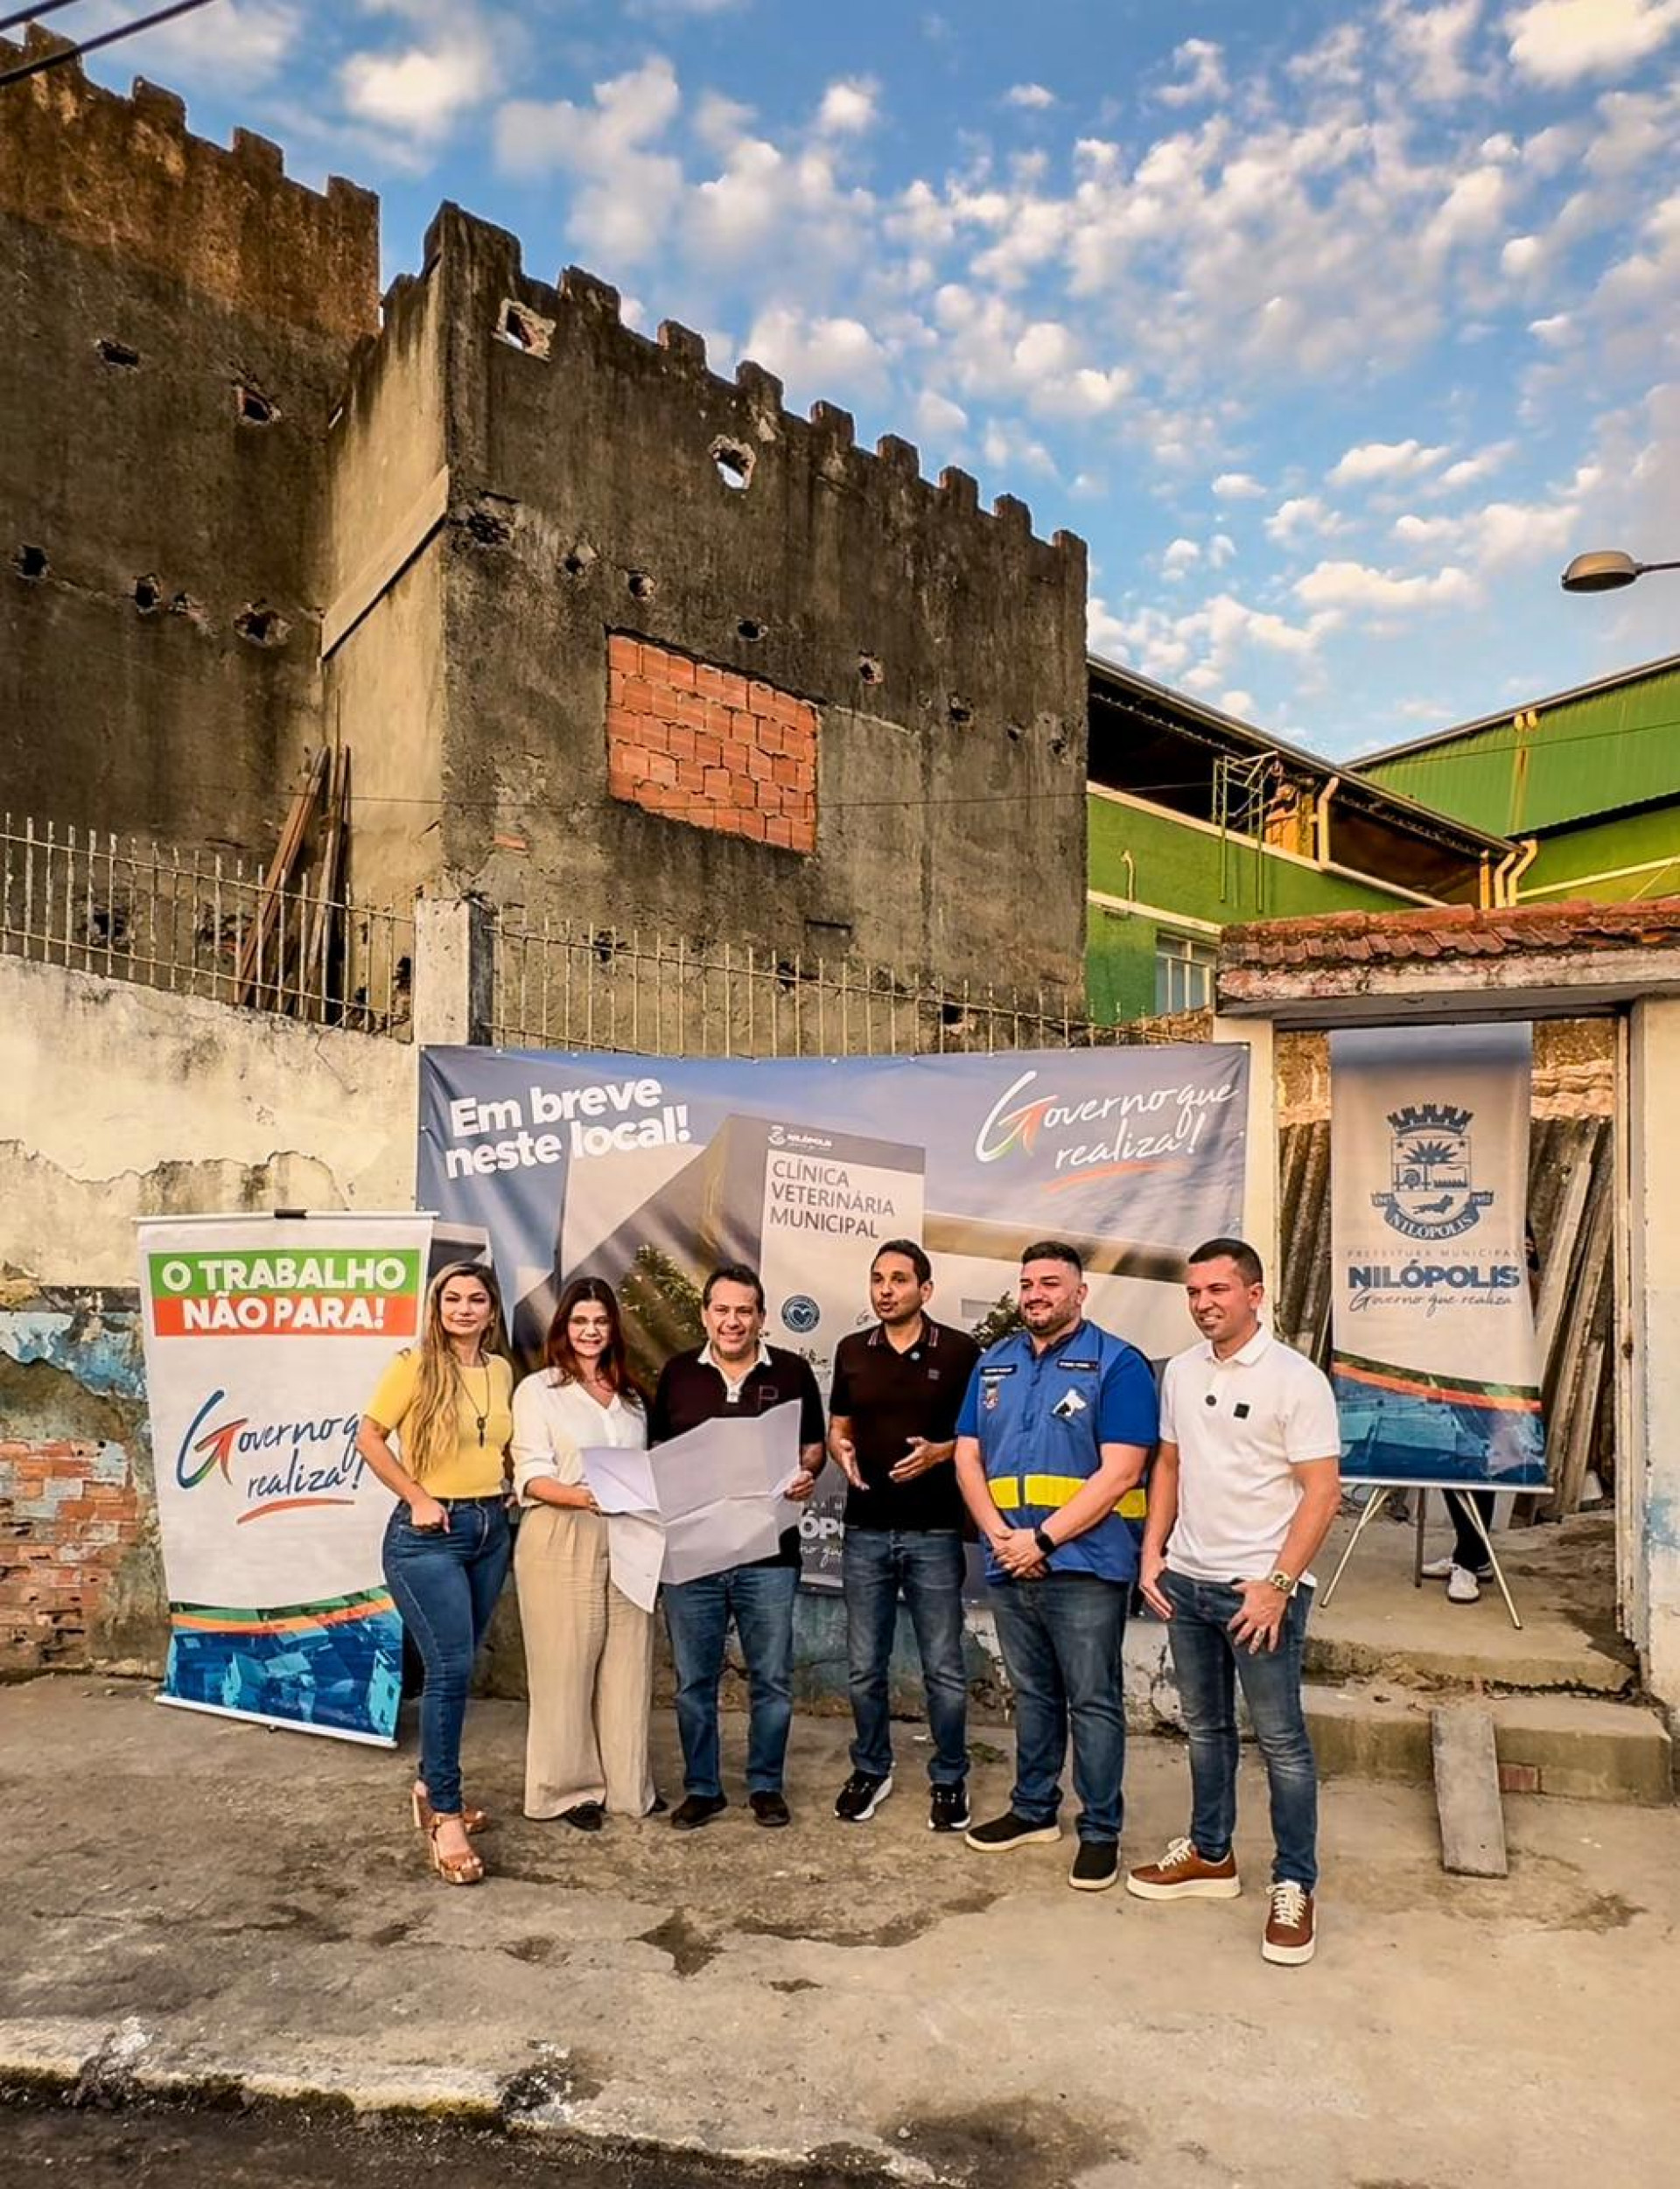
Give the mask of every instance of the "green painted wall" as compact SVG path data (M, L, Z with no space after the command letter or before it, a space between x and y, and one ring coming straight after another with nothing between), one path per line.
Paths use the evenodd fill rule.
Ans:
M1542 839L1537 855L1518 884L1519 900L1557 903L1572 895L1602 901L1620 901L1636 897L1649 899L1680 893L1680 806L1673 806L1575 829L1557 837ZM1580 878L1603 875L1613 878L1589 882Z
M1416 900L1393 891L1315 868L1193 828L1166 811L1136 808L1094 795L1088 799L1088 887L1106 894L1147 904L1161 913L1219 923L1362 909L1400 910ZM1157 920L1148 915L1116 913L1093 904L1088 907L1087 999L1094 1019L1115 1024L1154 1011Z

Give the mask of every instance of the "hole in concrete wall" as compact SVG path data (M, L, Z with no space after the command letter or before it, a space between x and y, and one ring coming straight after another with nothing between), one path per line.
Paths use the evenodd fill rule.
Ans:
M135 580L132 595L136 608L143 613L151 613L160 606L162 599L161 589L156 576L144 575Z
M580 541L562 557L561 567L564 575L571 579L584 576L598 558L597 552L587 541Z
M514 299L504 299L496 329L498 339L527 353L541 358L549 357L555 323Z
M750 642L760 642L767 634L767 626L757 619L750 618L742 618L737 626L738 635L744 640Z
M954 694L948 697L948 719L954 727L965 728L970 726L974 719L973 707L961 696Z
M472 539L481 545L497 547L508 545L514 536L512 521L493 509L480 506L473 509L466 518L466 529Z
M724 437L712 442L710 452L720 479L726 486L738 491L744 490L750 485L756 458L754 451L739 443Z
M942 1025L948 1028L962 1025L965 1018L964 1007L959 1003L947 1000L940 1005L940 1017Z
M628 588L632 596L639 600L647 600L653 598L656 590L655 581L648 572L634 569L628 574Z
M96 344L97 352L103 362L114 367L130 369L137 368L141 361L139 353L130 346L111 339L100 339Z
M262 604L251 604L235 619L234 627L238 635L250 644L265 648L272 648L284 645L290 627L278 612Z
M12 559L12 566L18 575L27 579L40 579L47 574L48 558L46 550L38 546L25 543L19 546Z
M1023 725L1017 722L1012 721L1006 724L1006 735L1012 743L1019 743L1024 734Z
M879 685L883 681L884 672L878 658L866 654L859 656L858 669L860 681L866 685Z
M277 405L259 389L248 384L240 383L235 388L237 414L241 423L256 426L268 426L276 422L281 415Z
M1068 751L1068 739L1065 731L1058 731L1050 742L1050 750L1054 757L1059 759L1066 758Z

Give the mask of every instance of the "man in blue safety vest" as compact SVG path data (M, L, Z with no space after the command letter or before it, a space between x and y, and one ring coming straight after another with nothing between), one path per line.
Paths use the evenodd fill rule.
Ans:
M1137 1348L1083 1318L1087 1289L1078 1250L1059 1241L1032 1244L1023 1255L1018 1301L1023 1326L986 1351L975 1369L959 1421L956 1462L963 1496L984 1540L997 1630L1017 1710L1017 1775L1008 1813L971 1829L967 1843L990 1852L1060 1837L1060 1776L1071 1724L1079 1846L1068 1880L1077 1890L1105 1890L1117 1878L1125 1731L1122 1686L1122 1647L1130 1591L1138 1570L1138 1548L1128 1519L1158 1435L1158 1395L1151 1367Z

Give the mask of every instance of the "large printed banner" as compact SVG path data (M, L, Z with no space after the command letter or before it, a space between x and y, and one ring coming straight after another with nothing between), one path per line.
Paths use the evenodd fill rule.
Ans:
M766 1339L809 1358L826 1395L836 1339L869 1323L867 1271L878 1243L896 1236L921 1240L934 1262L934 1315L989 1342L1011 1325L1021 1248L1046 1234L1071 1240L1087 1256L1091 1315L1159 1359L1193 1339L1181 1293L1184 1254L1201 1239L1240 1226L1243 1192L1247 1049L1188 1045L977 1056L723 1061L452 1048L426 1050L422 1061L418 1199L465 1253L489 1241L511 1310L515 1353L535 1360L563 1284L576 1275L602 1276L619 1290L634 1366L650 1383L671 1353L702 1342L698 1290L710 1267L731 1261L759 1268L767 1293ZM838 1584L841 1490L825 1489L802 1518L808 1581Z
M1525 1025L1341 1031L1331 1036L1334 1378L1344 1435L1343 1473L1371 1480L1447 1486L1473 1483L1513 1490L1546 1482L1539 1368L1525 1255L1532 1030Z
M402 1676L402 1625L382 1577L381 1536L393 1502L354 1450L358 1422L380 1374L396 1349L416 1339L431 1226L430 1217L333 1215L144 1220L139 1226L144 1345L160 1530L172 1633L161 1701L388 1745L394 1738Z

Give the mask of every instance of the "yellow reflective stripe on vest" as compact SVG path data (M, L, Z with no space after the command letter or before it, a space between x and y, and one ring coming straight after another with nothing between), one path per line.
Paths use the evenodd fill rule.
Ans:
M1085 1486L1088 1478L1045 1474L1029 1474L1025 1477L1004 1477L990 1481L989 1486L994 1504L1000 1512L1017 1510L1024 1505L1044 1508L1058 1508L1066 1505ZM1141 1519L1146 1515L1146 1493L1141 1486L1127 1491L1114 1507L1115 1512L1128 1519Z

